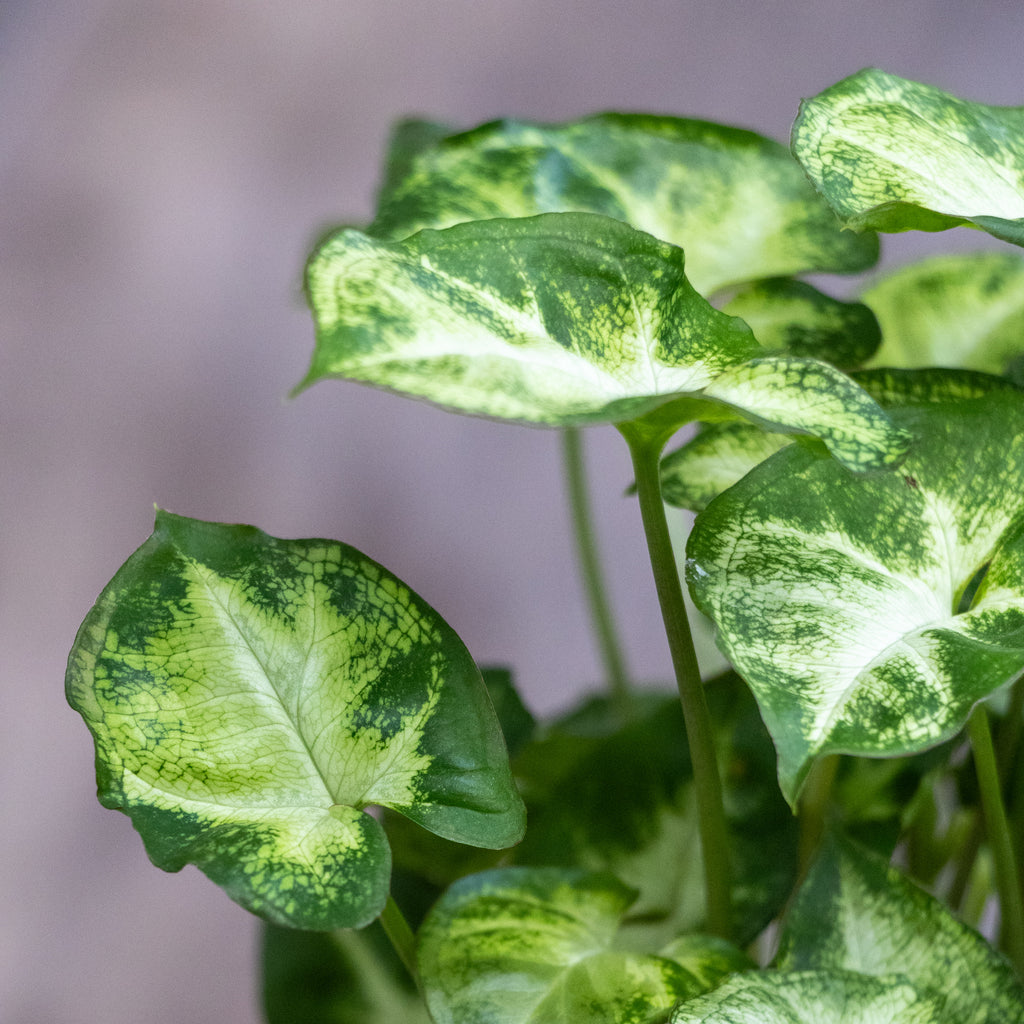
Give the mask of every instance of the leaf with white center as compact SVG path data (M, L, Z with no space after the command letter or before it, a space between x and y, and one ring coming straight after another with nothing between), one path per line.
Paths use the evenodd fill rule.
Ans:
M1007 961L980 935L956 919L947 908L881 859L844 840L829 837L810 869L783 925L777 966L784 970L843 969L873 975L888 975L896 966L918 989L931 991L943 997L946 1013L959 1024L1007 1024L1024 1022L1024 988Z
M436 1024L543 1024L570 1020L574 1024L649 1024L678 1002L708 990L728 974L751 966L742 953L721 940L696 938L670 946L657 955L617 951L613 941L621 918L635 895L611 875L555 868L508 868L470 876L454 884L429 913L418 934L418 962L429 1009Z
M778 752L780 785L792 805L815 757L832 751L887 757L925 749L958 732L975 704L1024 668L1024 539L1024 394L996 390L985 398L893 410L893 419L915 435L915 448L898 473L856 477L822 453L796 444L778 452L709 504L697 518L688 547L688 579L695 602L716 623L719 646L752 687ZM969 610L960 608L963 594L984 573Z
M444 139L388 171L389 184L380 194L378 214L368 233L394 239L428 228L441 228L471 220L531 216L554 212L591 212L614 218L686 249L691 280L702 295L752 279L824 271L857 273L877 261L877 239L841 231L833 213L815 193L786 147L752 132L702 121L650 115L602 114L558 126L505 120Z
M743 321L721 314L693 291L683 272L683 251L613 220L589 214L553 214L525 220L472 222L387 244L349 230L332 237L310 260L306 286L317 324L317 342L311 368L300 388L326 378L352 379L427 399L462 412L557 426L634 420L682 397L669 412L677 426L692 418L752 416L780 431L813 433L827 441L837 458L856 468L879 468L902 458L907 441L863 391L833 368L813 360L765 356Z
M741 318L750 326L761 345L772 351L822 360L842 369L851 369L864 365L881 343L881 334L875 314L863 303L837 300L802 281L789 278L774 278L756 282L742 289L722 307L722 311Z
M662 458L661 470L662 495L667 504L701 512L712 499L735 483L771 455L795 441L791 436L771 432L750 422L726 421L703 424L697 434ZM998 390L1014 390L1014 385L1007 380L982 373L937 368L906 370L885 368L854 372L850 377L884 409L943 401L981 397Z
M398 811L436 833L464 843L499 849L519 841L524 829L524 809L513 784L502 738L478 671L461 642L437 614L389 572L348 546L325 540L279 540L250 527L201 522L158 512L154 534L120 569L84 621L68 661L67 697L94 734L100 802L129 814L155 864L171 872L193 862L245 907L275 922L308 929L359 927L379 916L388 894L391 855L383 830L367 810L378 804Z
M316 318L317 343L311 368L301 388L328 377L353 379L414 395L463 412L558 426L633 418L678 394L699 391L719 370L761 351L745 323L718 312L692 290L683 271L683 251L610 219L584 214L556 214L531 219L461 224L441 232L426 231L398 243L380 242L352 230L338 234L313 255L307 271L307 293Z
M843 971L800 971L783 973L771 972L747 973L732 978L713 992L680 1005L669 1017L669 1024L962 1024L959 1020L945 1011L939 999L917 990L898 974L884 979Z
M1024 107L1001 107L966 101L933 87L900 78L877 69L865 69L803 102L792 133L793 151L817 189L850 228L885 231L940 230L970 223L1003 240L1024 246Z
M862 296L882 324L883 344L871 361L875 365L893 367L938 366L967 368L1002 375L1024 356L1024 259L1012 253L975 253L936 257L908 265L881 279Z

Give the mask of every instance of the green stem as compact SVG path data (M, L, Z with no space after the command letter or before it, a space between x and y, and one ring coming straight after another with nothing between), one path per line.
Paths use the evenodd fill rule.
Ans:
M1000 789L1005 792L1019 742L1022 718L1024 714L1024 675L1016 680L1011 689L1011 698L1008 710L999 733L995 751ZM976 814L966 839L958 853L956 860L956 872L948 896L951 906L958 907L964 898L974 862L980 851L984 837L984 820ZM1011 839L1016 831L1011 822ZM1013 844L1015 849L1020 848L1014 839Z
M418 982L419 978L415 950L415 938L412 930L393 897L389 894L385 908L380 917L381 924L387 936L399 957L413 979Z
M1001 790L995 753L986 709L979 705L968 721L968 732L972 748L989 843L993 856L1000 899L1003 933L1007 953L1020 972L1024 974L1024 901Z
M640 508L652 569L682 706L693 772L705 877L707 905L707 926L712 933L727 938L731 935L731 870L721 782L710 719L660 489L660 455L666 438L626 423L618 427L628 443L633 464Z
M573 427L563 431L563 456L578 556L592 620L613 703L622 721L629 721L634 715L633 697L620 644L607 598L607 592L594 531L583 456L581 432Z
M804 875L820 844L826 830L833 786L839 764L839 755L828 755L819 759L810 770L800 800L800 828L798 862L800 877Z

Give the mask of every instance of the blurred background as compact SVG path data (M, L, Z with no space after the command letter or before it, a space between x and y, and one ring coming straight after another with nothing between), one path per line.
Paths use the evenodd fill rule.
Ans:
M326 382L290 402L284 396L305 372L313 340L299 285L307 246L325 224L368 220L389 125L411 113L464 126L505 115L556 122L605 109L646 110L721 120L786 140L800 99L869 64L991 104L1024 104L1024 6L1002 2L746 0L553 3L549 0L292 0L286 3L196 0L6 0L0 7L0 748L0 1017L3 1024L257 1022L256 922L192 868L172 877L151 866L127 819L96 804L89 733L63 699L64 662L79 623L111 575L152 530L153 503L191 517L253 523L281 537L326 536L350 542L398 574L448 618L479 662L511 664L528 705L540 714L562 708L600 675L576 572L556 433L465 418L353 385ZM622 494L631 479L625 447L613 429L585 433L602 541L632 673L642 680L666 680L668 663L635 505ZM937 237L886 239L889 266L930 250L991 244L963 230Z

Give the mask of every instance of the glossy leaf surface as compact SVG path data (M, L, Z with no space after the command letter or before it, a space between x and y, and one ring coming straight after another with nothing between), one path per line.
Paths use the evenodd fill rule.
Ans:
M875 69L867 69L840 82L803 103L793 129L793 151L810 178L844 223L857 230L868 228L882 231L941 230L969 222L1006 241L1024 245L1024 107L996 107L962 100L943 91Z
M712 502L698 517L688 547L688 578L695 601L717 625L719 645L752 687L779 754L779 776L784 794L792 804L814 757L830 751L882 756L913 752L933 745L959 731L974 704L1003 684L1024 665L1024 586L1021 517L1024 512L1024 396L1009 390L953 404L940 403L894 411L893 416L917 436L916 447L899 472L856 478L819 452L794 444L773 456ZM960 607L964 593L979 573L984 574L969 610Z
M813 864L789 912L783 928L777 966L786 969L844 969L882 977L897 969L919 989L940 995L947 1015L960 1024L1003 1024L1024 1021L1024 988L1007 962L980 935L957 920L941 903L919 888L883 860L842 839L830 838Z
M95 736L100 801L130 815L154 863L171 872L193 862L244 906L278 923L313 929L362 926L378 916L387 897L391 855L382 829L366 808L388 806L447 838L488 847L504 847L521 839L525 813L511 779L501 735L477 669L460 641L436 613L386 570L345 545L323 540L281 541L250 527L199 522L159 512L154 534L117 573L86 618L69 660L67 695Z
M744 322L720 313L694 292L684 275L682 251L618 222L588 214L553 214L528 220L473 222L387 244L350 230L334 236L311 258L306 287L317 322L317 346L303 387L329 377L358 380L423 398L463 412L556 426L633 420L676 398L686 398L673 421L680 425L691 418L754 416L780 430L823 436L838 458L857 468L876 468L901 458L907 441L863 391L830 366L813 360L765 356Z
M405 237L424 228L441 228L467 221L573 211L595 213L616 219L686 249L689 278L703 295L744 280L817 271L857 272L877 260L877 239L840 231L833 212L818 198L786 148L755 133L701 121L659 116L603 114L559 126L510 121L495 122L425 147L411 160L403 159L397 171L389 167L389 184L381 193L378 214L369 233L393 239Z
M670 1009L675 1002L707 990L732 971L750 966L741 952L721 941L711 938L680 943L658 955L615 951L612 947L621 916L632 902L633 893L611 876L574 870L510 868L464 878L449 889L425 920L419 934L419 965L430 1011L437 1024L544 1024L551 1021L570 1021L574 1024L644 1024Z
M885 980L849 972L833 971L800 971L786 973L764 972L744 974L731 979L713 992L679 1006L669 1018L669 1024L959 1024L958 1020L944 1011L939 1000L916 990L897 974Z
M929 366L963 367L995 374L1004 374L1024 356L1024 259L1012 253L976 253L936 257L903 267L879 281L862 296L878 317L883 333L883 344L871 362L879 366L902 367Z

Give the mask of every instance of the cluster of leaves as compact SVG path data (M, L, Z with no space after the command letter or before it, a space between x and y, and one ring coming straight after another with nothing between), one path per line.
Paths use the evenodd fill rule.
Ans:
M199 522L159 511L154 535L120 569L84 622L69 661L67 695L95 736L100 801L129 814L158 867L198 866L241 904L265 918L265 1008L271 1024L421 1021L439 1024L803 1024L989 1024L1024 1021L1024 918L1017 854L1024 846L1021 735L1023 717L1024 579L1024 260L1006 253L933 259L880 279L856 301L836 300L802 279L812 273L860 273L878 259L877 232L969 225L1024 245L1024 109L983 107L878 71L861 72L803 104L789 150L750 132L666 116L604 115L557 127L505 121L460 134L417 121L396 130L373 224L327 235L308 262L306 286L318 337L305 387L328 378L362 381L469 413L561 428L614 423L629 446L680 697L635 691L623 681L554 722L537 723L518 699L507 670L481 671L441 617L384 568L334 540L279 541L251 528ZM715 680L699 680L661 500L698 513L686 549L686 582L734 668ZM992 943L971 928L995 908ZM668 439L695 422L688 441L665 456Z

